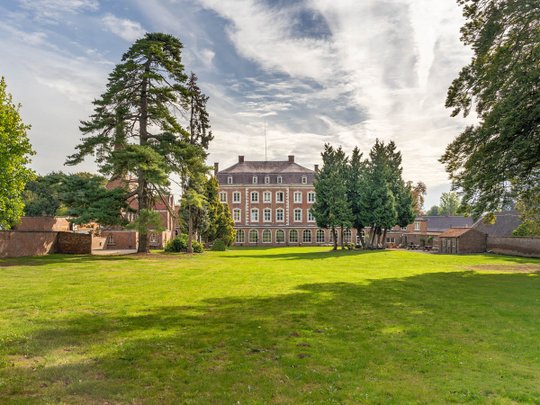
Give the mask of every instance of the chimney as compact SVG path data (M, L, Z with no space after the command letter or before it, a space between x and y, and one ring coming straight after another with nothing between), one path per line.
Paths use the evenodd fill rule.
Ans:
M319 171L319 166L320 165L316 164L314 166L314 171L317 172Z
M295 159L294 155L289 155L288 158L288 162L290 163L294 163L294 157Z
M243 163L244 161L244 156L240 155L242 156L238 156L238 161L239 163Z
M219 171L219 164L220 163L216 162L214 164L214 176L218 176L217 175Z

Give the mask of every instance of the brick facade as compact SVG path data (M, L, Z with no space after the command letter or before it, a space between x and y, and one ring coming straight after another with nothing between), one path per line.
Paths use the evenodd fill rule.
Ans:
M220 172L219 165L215 163L215 172L219 185L221 202L228 205L237 231L236 245L244 246L287 245L325 245L331 243L330 230L318 228L310 210L315 200L314 180L315 171L301 166L294 162L294 156L290 156L287 161L268 162L254 161L245 161L243 156L239 156L238 163ZM354 242L356 238L355 230L348 230L345 242Z

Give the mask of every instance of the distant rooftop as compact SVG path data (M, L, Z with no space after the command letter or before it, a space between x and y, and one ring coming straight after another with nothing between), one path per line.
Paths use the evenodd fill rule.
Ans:
M223 170L218 172L222 174L245 173L253 174L280 173L314 173L314 170L309 169L294 162L294 156L290 155L286 161L246 161L243 156L239 156L239 159L237 163Z
M513 231L518 227L521 223L518 212L514 210L509 210L511 211L506 211L495 213L496 222L492 224L484 223L484 218L479 219L473 226L474 228L491 236L496 236L500 237L511 236Z
M427 222L427 230L433 232L443 232L448 229L455 228L469 228L473 226L473 220L471 217L457 216L422 216Z

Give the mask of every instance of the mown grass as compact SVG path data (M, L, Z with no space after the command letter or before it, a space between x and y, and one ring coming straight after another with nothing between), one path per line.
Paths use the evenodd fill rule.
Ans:
M327 248L278 248L210 252L197 256L162 255L119 257L52 256L36 258L0 260L0 403L355 403L540 403L540 264L538 260L485 255L451 256L399 251L373 252L329 252Z

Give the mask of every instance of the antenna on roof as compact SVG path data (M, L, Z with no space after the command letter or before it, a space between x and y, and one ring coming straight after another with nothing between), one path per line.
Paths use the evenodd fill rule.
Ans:
M267 150L267 130L266 126L267 126L266 120L265 120L264 124L264 128L265 146L265 161L268 161Z

